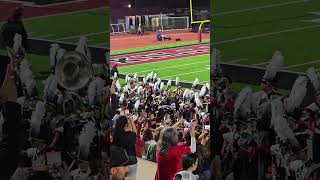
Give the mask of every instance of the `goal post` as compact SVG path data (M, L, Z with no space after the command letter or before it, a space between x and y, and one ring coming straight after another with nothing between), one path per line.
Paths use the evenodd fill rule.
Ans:
M125 24L124 23L121 23L117 24L110 24L110 29L112 34L116 34L125 33L127 32L125 26Z
M202 43L202 28L204 23L210 23L210 20L201 20L195 21L193 15L193 9L192 0L189 1L190 9L190 21L191 19L190 23L191 25L194 24L199 24L198 33L198 42L201 43Z
M165 16L161 14L160 17L161 18L152 18L153 29L161 29L162 31L179 30L184 30L189 29L189 18L188 16L176 17L169 16Z

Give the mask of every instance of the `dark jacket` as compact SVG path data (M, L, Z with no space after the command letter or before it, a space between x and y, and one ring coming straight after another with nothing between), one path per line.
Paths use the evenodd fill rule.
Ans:
M1 41L2 45L6 46L13 47L14 42L13 40L16 33L20 34L22 37L22 45L26 50L28 46L27 44L27 40L28 36L22 21L9 21L2 26L0 31L1 33Z

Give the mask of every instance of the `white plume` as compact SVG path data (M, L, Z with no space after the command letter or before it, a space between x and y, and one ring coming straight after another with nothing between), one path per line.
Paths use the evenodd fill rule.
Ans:
M183 99L186 99L189 91L190 90L186 89L185 90L183 94Z
M94 80L89 83L88 91L88 95L89 105L92 106L95 104L95 98L97 95L96 89L97 91L97 85L95 81Z
M148 73L145 79L147 82L150 78L150 73Z
M203 108L203 105L200 99L199 100L199 95L197 91L195 94L195 98L196 106L200 108Z
M246 87L244 88L243 88L236 99L234 107L234 116L237 117L239 116L246 117L250 114L250 99L252 95L252 89L250 87Z
M164 87L164 82L161 82L160 85L160 89L158 90L162 91Z
M141 86L139 86L137 91L138 95L141 95L143 92L143 87Z
M137 77L138 79L137 73L135 73L134 76L135 79L138 80Z
M82 157L87 158L90 151L90 146L92 141L96 134L95 129L95 124L93 122L89 121L89 122L85 124L80 134L79 139L79 150Z
M115 71L113 79L117 79L118 77L117 71L116 73Z
M61 59L67 52L65 49L60 48L57 52L56 59L57 63L56 61L57 64Z
M280 98L278 98L271 101L271 111L272 115L271 122L271 126L273 126L275 131L279 137L282 141L291 140L296 146L298 143L297 139L296 139L294 134L287 121L284 117L284 110L282 102Z
M127 93L128 91L128 85L125 85L123 89L123 93Z
M159 77L157 80L159 84L161 83L161 79Z
M207 88L204 84L204 86L202 86L199 96L202 97L204 97L206 93Z
M275 51L273 55L269 65L266 67L266 71L264 77L262 78L267 79L274 79L276 75L277 71L279 71L282 66L284 62L284 58L281 52L279 51Z
M98 99L101 99L103 91L104 85L105 87L105 82L101 77L97 77L95 80L96 84L97 84L96 93L98 97Z
M157 76L156 72L155 74L154 72L153 79L154 80L155 80Z
M116 82L116 87L119 93L120 91L121 93L121 89L122 89L120 84L118 79Z
M307 73L306 71L307 75L311 82L313 86L316 91L319 90L320 86L320 79L319 74L314 67L310 67L307 71Z
M154 87L153 86L154 91L157 91L159 88L159 84L160 86L159 82L155 82Z
M125 79L127 85L129 81L129 79L130 79L128 75L126 75Z
M210 84L208 83L206 83L206 88L207 86L208 91L210 91Z
M55 69L55 64L57 63L57 59L56 58L57 52L60 47L58 44L54 43L50 45L52 46L51 47L49 51L50 54L49 55L50 63L50 67L51 69Z
M197 79L196 77L193 83L192 87L196 87L199 83L198 77Z
M21 66L24 66L29 68L30 70L32 66L27 59L28 58L24 58L21 62Z
M41 101L38 101L36 104L35 112L34 110L32 113L30 122L31 126L31 132L33 137L37 137L39 135L40 131L40 127L42 123L42 120L45 114L45 103Z
M306 86L307 86L308 81L307 77L303 76L299 76L294 83L294 84L291 91L290 95L287 102L286 112L290 113L294 111L295 109L299 107L303 100L306 94L307 90Z
M17 98L17 103L19 103L21 106L24 106L25 103L26 101L26 97L24 96ZM0 126L1 127L1 126ZM1 129L1 128L0 128ZM0 133L1 134L1 133Z
M179 86L179 81L180 81L179 77L176 77L175 85L178 86Z
M88 57L89 60L91 60L91 55L90 50L87 45L87 38L84 36L83 36L79 38L78 44L75 50L75 51L79 52Z
M150 74L150 79L153 79L154 75L154 74L153 70Z
M134 105L135 111L138 111L140 104L140 100L137 100L135 104Z
M124 93L122 93L119 100L120 104L122 104L124 100L124 96L125 98Z
M167 87L170 87L172 82L170 81L172 80L168 80L167 85Z
M44 90L43 91L43 95L45 100L49 99L52 100L54 99L56 95L58 82L56 76L52 74L50 74L50 75L45 82Z
M146 85L147 83L147 79L145 78L143 78L143 85Z
M16 33L13 40L14 40L13 49L14 53L17 53L22 46L22 36L20 34Z
M23 64L19 67L21 67L20 75L21 83L25 85L27 92L29 96L35 96L36 94L36 82L33 77L33 73L30 69L28 65L24 64Z

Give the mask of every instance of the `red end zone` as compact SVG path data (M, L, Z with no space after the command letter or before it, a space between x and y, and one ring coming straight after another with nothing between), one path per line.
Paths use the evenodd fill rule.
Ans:
M202 44L200 45L186 46L182 47L174 48L159 50L143 52L128 54L115 56L111 56L110 65L110 67L112 67L116 64L118 64L118 67L130 66L133 65L142 64L161 61L167 60L171 60L179 58L194 56L209 54L210 53L210 49L209 44ZM127 60L124 62L120 62L121 57Z

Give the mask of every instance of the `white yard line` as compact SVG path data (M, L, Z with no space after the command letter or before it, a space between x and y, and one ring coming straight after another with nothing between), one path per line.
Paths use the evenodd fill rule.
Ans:
M104 45L108 43L106 42L101 43L93 44L96 46Z
M298 67L307 65L312 64L314 64L320 62L319 58L318 60L309 61L305 63L299 64L297 64L289 66L282 68L283 69L288 69Z
M162 79L173 77L177 77L178 75L178 77L182 75L194 74L200 72L208 72L208 70L201 70L197 71L193 71L191 72L178 74L171 76L162 77Z
M57 35L55 34L46 34L48 35L38 36L36 37L38 38L47 38L52 37Z
M59 40L63 40L70 39L79 38L83 36L89 36L101 34L105 33L108 31L103 31L101 32L91 33L79 35L70 36L57 39L55 40L61 41Z
M179 65L166 67L162 68L158 68L154 69L154 68L152 69L143 71L135 72L132 74L136 73L138 74L148 72L154 71L155 72L159 70L168 69L179 67L182 67L196 64L209 63L205 61L203 62L198 62L186 64ZM125 73L127 73L126 71Z
M84 12L93 11L101 9L106 9L106 7L98 7L100 8L95 8L82 10L69 12L61 13L54 14L48 15L39 16L27 18L22 19L25 21L37 19L41 18L52 17L59 16L68 15L80 13Z
M297 0L299 1L294 1L282 3L271 4L269 5L260 6L252 8L242 9L230 11L224 12L213 14L213 16L217 16L231 14L239 13L249 11L263 9L275 7L284 6L288 5L301 3L305 2L309 2L311 0Z
M310 14L316 15L320 15L320 12L307 12Z
M260 66L269 64L269 62L267 61L263 61L263 62L255 64L252 65L254 66Z
M224 61L230 63L235 63L243 61L247 61L249 59L243 59L245 58L241 59L229 60Z
M232 39L229 40L219 41L213 44L216 44L214 45L220 44L224 44L226 43L239 41L243 40L252 39L260 37L270 36L271 35L275 35L288 32L292 32L297 31L309 29L320 27L320 25L314 25L312 26L307 26L298 28L290 29L274 32L260 34L248 36Z
M306 20L300 20L301 22L314 23L320 23L320 18L316 19Z

